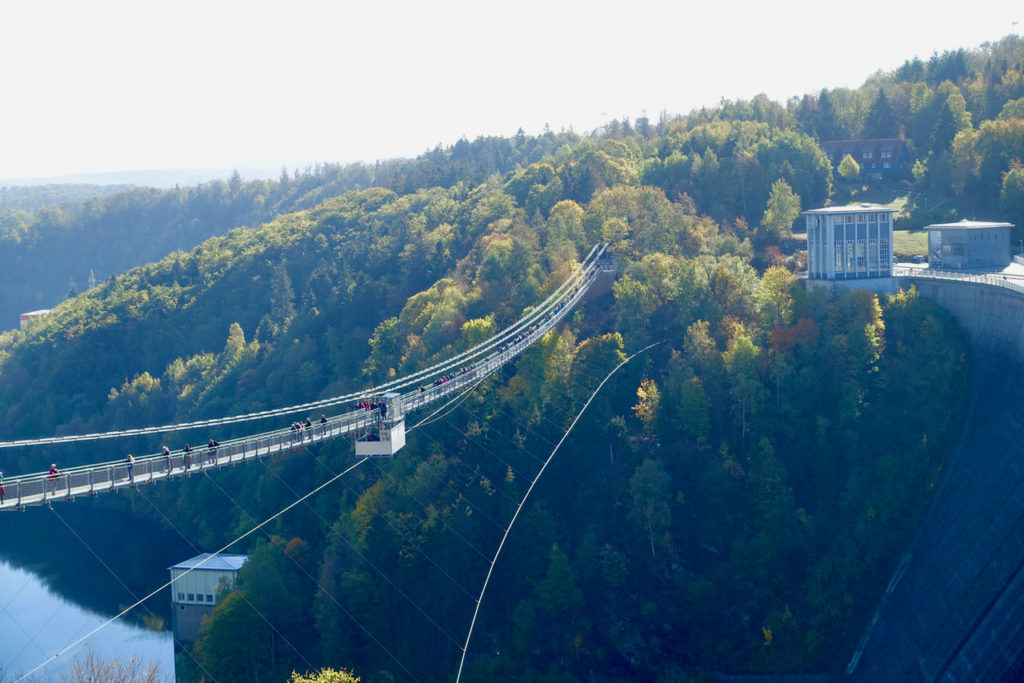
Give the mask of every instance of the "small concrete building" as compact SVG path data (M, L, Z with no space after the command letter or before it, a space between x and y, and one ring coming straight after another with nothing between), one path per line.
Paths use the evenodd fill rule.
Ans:
M26 325L38 318L50 313L50 309L39 310L20 314L19 319L20 326L19 329L24 329Z
M975 221L965 219L954 223L934 224L924 227L928 232L928 261L931 268L974 270L988 270L1005 268L1011 262L1011 252L1010 239L1014 225L1010 223Z
M822 287L846 289L861 288L877 292L893 292L892 264L893 260L893 209L867 204L818 208L803 212L806 221L807 243L807 288Z
M212 614L216 602L218 589L223 582L228 589L233 589L238 572L247 559L247 555L220 555L214 556L210 553L204 553L168 568L171 574L172 610L172 624L175 640L179 642L188 642L196 639L204 617Z

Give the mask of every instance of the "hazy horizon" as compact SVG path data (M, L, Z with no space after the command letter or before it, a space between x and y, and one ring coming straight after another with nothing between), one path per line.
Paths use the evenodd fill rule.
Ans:
M10 65L6 87L13 104L0 111L4 153L0 161L0 183L148 170L245 168L268 160L365 161L414 157L438 145L451 146L460 139L566 130L586 133L616 119L682 114L726 100L749 99L762 92L778 102L826 89L858 87L875 72L893 70L906 60L960 48L971 49L1016 32L1020 11L999 0L980 0L967 12L955 5L912 6L868 0L842 15L823 14L822 6L809 0L693 7L651 0L614 8L580 2L544 3L531 0L509 9L456 0L427 5L400 0L357 6L300 0L283 11L276 3L228 1L211 5L192 0L170 7L109 0L86 4L54 0L43 3L19 3L7 8L5 25L18 28L0 41L0 59Z

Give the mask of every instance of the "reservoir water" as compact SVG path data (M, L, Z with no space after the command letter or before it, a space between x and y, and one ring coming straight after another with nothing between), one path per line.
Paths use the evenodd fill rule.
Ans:
M61 652L139 599L169 580L168 566L194 555L194 550L176 535L150 523L95 508L88 502L54 504L54 509L32 508L24 512L4 512L0 519L0 680L15 680L59 653L63 653L29 678L38 681L57 679L90 650L98 659L123 662L133 658L145 664L156 663L162 680L174 680L174 645L170 627L170 592L166 588L128 615L109 624L77 646Z
M0 566L0 657L5 674L17 677L32 670L106 622L109 617L79 606L50 590L39 575L3 562ZM123 661L134 658L146 664L154 662L165 680L172 680L174 669L172 636L169 631L148 630L137 625L119 620L111 623L82 644L66 652L35 674L35 678L47 680L67 671L76 656L81 656L88 647L101 659Z

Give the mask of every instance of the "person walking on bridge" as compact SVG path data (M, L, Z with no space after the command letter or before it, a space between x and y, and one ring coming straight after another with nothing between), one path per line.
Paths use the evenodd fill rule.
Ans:
M133 472L134 459L133 455L129 453L123 462L125 463L130 485L134 485Z
M55 494L56 485L56 481L60 475L60 471L58 469L55 464L51 464L50 468L48 472L48 479L51 484L51 492Z
M191 454L192 450L189 444L186 443L183 450L184 456L185 467L186 471L191 467L192 462L192 458Z
M171 453L169 449L166 445L163 445L161 452L164 457L165 461L166 469L169 475L171 471Z

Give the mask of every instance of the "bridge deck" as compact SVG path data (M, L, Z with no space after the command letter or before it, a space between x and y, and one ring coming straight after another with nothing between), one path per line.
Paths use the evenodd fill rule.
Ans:
M328 440L369 430L381 420L379 409L352 410L297 432L288 427L224 442L213 448L202 445L186 453L181 450L138 457L132 464L119 460L65 469L58 474L39 473L9 478L5 481L5 493L0 510L24 509L27 505L48 504L55 500L73 500L76 496L95 495L141 484L186 477L212 469L260 459ZM394 382L361 393L366 397L383 396L387 387L415 385L400 398L404 414L423 408L461 391L480 381L514 359L551 329L581 300L598 277L609 266L600 260L603 249L594 248L577 274L560 287L561 294L551 298L516 324L475 348L483 351L456 356L448 366L435 366L430 374L416 373L409 382ZM54 437L36 440L32 443L52 443L73 440L77 437ZM129 435L160 433L155 427L124 432ZM113 433L87 435L96 438L109 438ZM28 442L10 442L4 445L15 445ZM418 381L426 381L424 386L415 386Z

